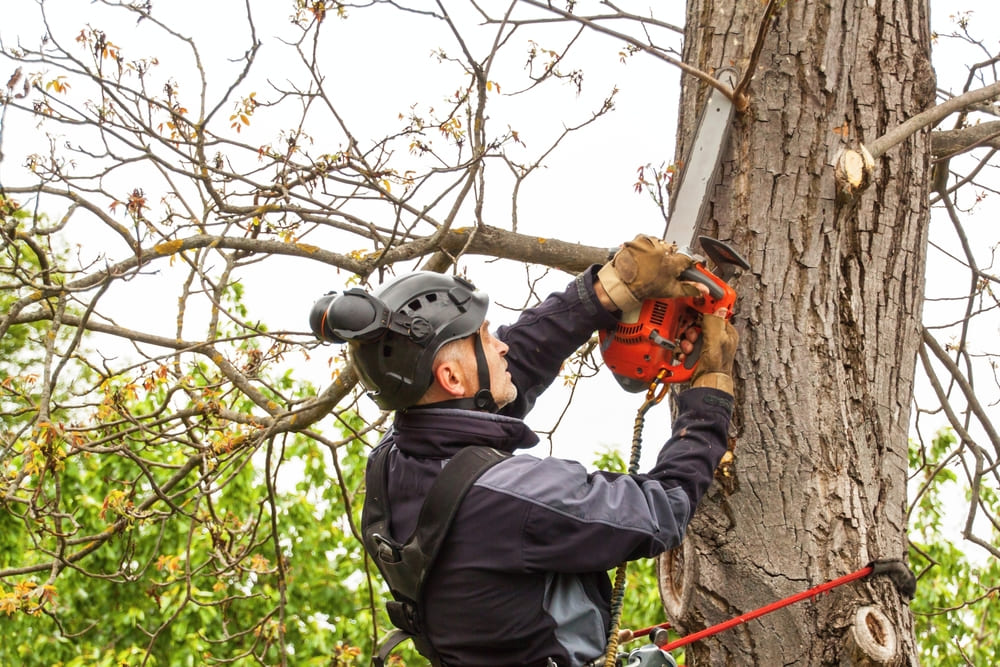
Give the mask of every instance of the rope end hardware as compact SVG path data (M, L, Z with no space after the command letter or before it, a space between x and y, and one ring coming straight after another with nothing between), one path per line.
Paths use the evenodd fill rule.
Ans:
M669 388L669 384L664 382L667 375L667 369L661 369L655 378L651 381L647 391L645 400L649 407L660 403L666 395ZM659 384L659 392L656 391Z

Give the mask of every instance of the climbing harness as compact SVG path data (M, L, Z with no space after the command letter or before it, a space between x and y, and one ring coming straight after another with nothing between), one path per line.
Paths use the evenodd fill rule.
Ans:
M367 476L368 496L362 515L362 533L366 550L371 555L395 599L385 604L390 619L398 629L390 633L380 644L372 662L377 667L382 667L390 653L403 641L411 639L418 651L437 667L442 663L426 635L422 610L423 586L443 541L465 495L478 478L489 468L511 455L486 446L468 446L458 451L436 478L422 504L414 532L405 543L398 542L391 535L390 511L387 500L388 453L391 446L375 448L370 461L370 472Z

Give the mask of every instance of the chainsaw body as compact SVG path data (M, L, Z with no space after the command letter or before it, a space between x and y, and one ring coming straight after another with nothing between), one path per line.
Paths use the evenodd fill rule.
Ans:
M703 284L708 288L708 293L697 297L685 297L670 299L651 299L644 301L637 314L626 314L615 328L599 332L600 348L605 364L623 388L631 392L647 391L653 382L676 383L689 381L697 365L701 349L701 336L695 342L693 351L682 358L680 343L685 331L692 326L699 326L702 314L713 314L724 308L726 312L726 319L730 319L736 300L736 293L729 284L706 268L703 260L698 256L694 265L681 274L680 279ZM749 268L745 260L729 247L716 240L703 238L702 242L706 250L719 265Z

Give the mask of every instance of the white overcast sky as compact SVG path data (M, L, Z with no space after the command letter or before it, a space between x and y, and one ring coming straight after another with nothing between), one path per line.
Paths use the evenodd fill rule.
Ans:
M523 194L521 232L576 239L585 244L613 246L639 232L661 233L663 225L656 211L632 189L638 165L672 161L678 74L673 68L647 58L634 58L625 67L613 56L621 44L609 38L590 35L588 48L576 50L586 69L584 92L579 97L569 87L554 90L552 99L526 108L516 98L491 100L492 122L510 122L534 151L562 124L581 121L615 86L619 87L616 116L585 133L586 140L573 142L558 150ZM365 102L351 106L347 120L359 136L382 137L412 102L426 100L435 68L430 65L429 47L453 43L444 35L413 34L411 24L388 21L376 12L356 11L347 22L329 26L340 62L327 63L326 72L338 89ZM599 382L584 383L555 443L555 454L590 462L596 450L611 445L627 451L638 396L621 392L605 370ZM243 0L175 0L171 2L153 1L154 13L197 41L215 70L233 69L246 46ZM325 284L331 271L297 262L287 267L297 286L276 286L274 271L244 277L251 309L274 330L304 330L311 301L334 285ZM158 44L141 25L107 25L99 6L77 0L44 0L56 32L66 44L87 24L106 30L113 41L134 56L144 50L156 54ZM1000 4L993 0L957 0L953 3L931 2L934 28L944 35L956 28L951 17L958 7L970 12L970 32L984 37L992 34L991 52L998 53L996 25L1000 24ZM292 35L287 20L291 1L252 1L263 58L286 52L289 71L296 67L290 51L277 37ZM958 92L966 76L961 63L985 60L986 54L944 37L934 45L940 88ZM8 1L0 35L7 49L20 38L34 45L40 32L36 3L31 0ZM173 312L162 307L143 312L136 304L151 303L148 286L135 281L104 300L121 304L122 316L163 317L165 332L172 331ZM524 290L509 291L511 265L471 265L470 276L499 301L520 305ZM15 154L20 146L28 152L40 150L20 143L12 128L4 128L5 159L0 166L1 182L23 184L28 178ZM995 202L987 201L973 219L980 236L981 266L989 266L989 247L997 243ZM649 414L643 459L648 465L669 427L668 407L662 406ZM528 421L538 429L547 429L557 417L565 395L556 393L543 399ZM932 251L927 279L944 283L954 270L948 259ZM501 83L519 78L522 62L509 62L490 77ZM504 183L496 183L496 217L504 216ZM315 363L300 372L320 380L326 364ZM566 276L551 275L541 284L552 290L565 282ZM669 21L683 22L683 3L675 0ZM511 316L494 306L489 317L497 325ZM641 14L649 3L625 2L626 7ZM995 319L985 335L1000 334ZM260 73L280 81L280 70ZM176 287L162 298L173 304ZM183 55L158 53L163 61ZM0 75L5 74L5 62L0 56ZM523 288L523 272L514 279ZM24 141L37 138L27 132Z

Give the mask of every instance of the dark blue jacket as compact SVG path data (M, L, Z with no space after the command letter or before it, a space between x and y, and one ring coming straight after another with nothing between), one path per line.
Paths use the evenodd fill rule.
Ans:
M589 472L577 462L522 454L504 460L487 471L470 490L462 504L425 585L424 611L429 638L446 665L481 666L545 665L549 657L559 665L579 665L602 654L610 622L611 586L606 572L625 560L652 557L679 544L695 507L712 480L714 470L725 451L733 399L716 389L694 388L679 395L672 437L664 444L650 473L638 475ZM593 291L594 269L579 276L564 292L553 294L537 307L524 312L514 325L500 328L496 335L510 346L507 366L518 389L518 400L497 414L429 407L402 410L379 447L389 447L388 488L392 535L402 542L412 533L422 501L437 474L460 447L484 444L507 452L536 445L538 438L521 419L556 376L563 361L598 329L614 327L617 320L600 305Z

